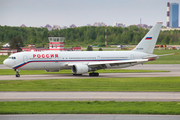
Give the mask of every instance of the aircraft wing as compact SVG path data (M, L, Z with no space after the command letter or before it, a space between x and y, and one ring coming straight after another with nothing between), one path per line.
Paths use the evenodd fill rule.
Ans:
M90 62L86 65L91 66L99 66L108 64L111 65L117 65L124 64L137 63L141 63L142 62L143 63L148 61L148 59L136 59L134 60L130 60L116 61L104 61L94 62ZM65 65L69 66L71 66L75 65L72 63L70 63Z
M104 65L108 64L113 65L117 65L124 64L137 63L141 63L142 62L143 63L148 61L148 59L137 59L135 60L130 60L116 61L110 61L96 62L89 62L88 65L89 66Z

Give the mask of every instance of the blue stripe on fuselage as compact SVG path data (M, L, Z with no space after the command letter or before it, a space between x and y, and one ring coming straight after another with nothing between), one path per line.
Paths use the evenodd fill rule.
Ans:
M13 69L17 69L29 63L38 62L93 62L91 61L95 62L98 61L96 62L107 61L117 61L128 60L130 59L102 59L104 60L100 59L99 60L97 59L95 60L40 60L30 61L23 63L20 64L14 67L13 68Z

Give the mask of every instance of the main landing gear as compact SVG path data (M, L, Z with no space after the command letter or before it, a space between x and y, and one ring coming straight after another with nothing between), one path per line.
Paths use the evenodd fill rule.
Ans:
M16 71L16 77L20 77L19 70L15 69L13 70Z
M93 73L89 73L89 76L99 76L99 73L91 72Z
M72 74L75 76L81 76L83 74Z

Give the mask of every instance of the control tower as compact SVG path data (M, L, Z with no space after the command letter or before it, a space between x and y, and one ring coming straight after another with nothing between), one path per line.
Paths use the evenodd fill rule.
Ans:
M49 50L55 50L64 51L64 43L65 37L48 37L49 41Z

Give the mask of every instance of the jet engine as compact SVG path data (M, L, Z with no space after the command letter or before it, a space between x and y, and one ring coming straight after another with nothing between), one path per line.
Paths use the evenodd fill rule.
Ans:
M89 70L88 66L83 64L76 64L72 66L72 70L73 74L80 74L87 73Z

